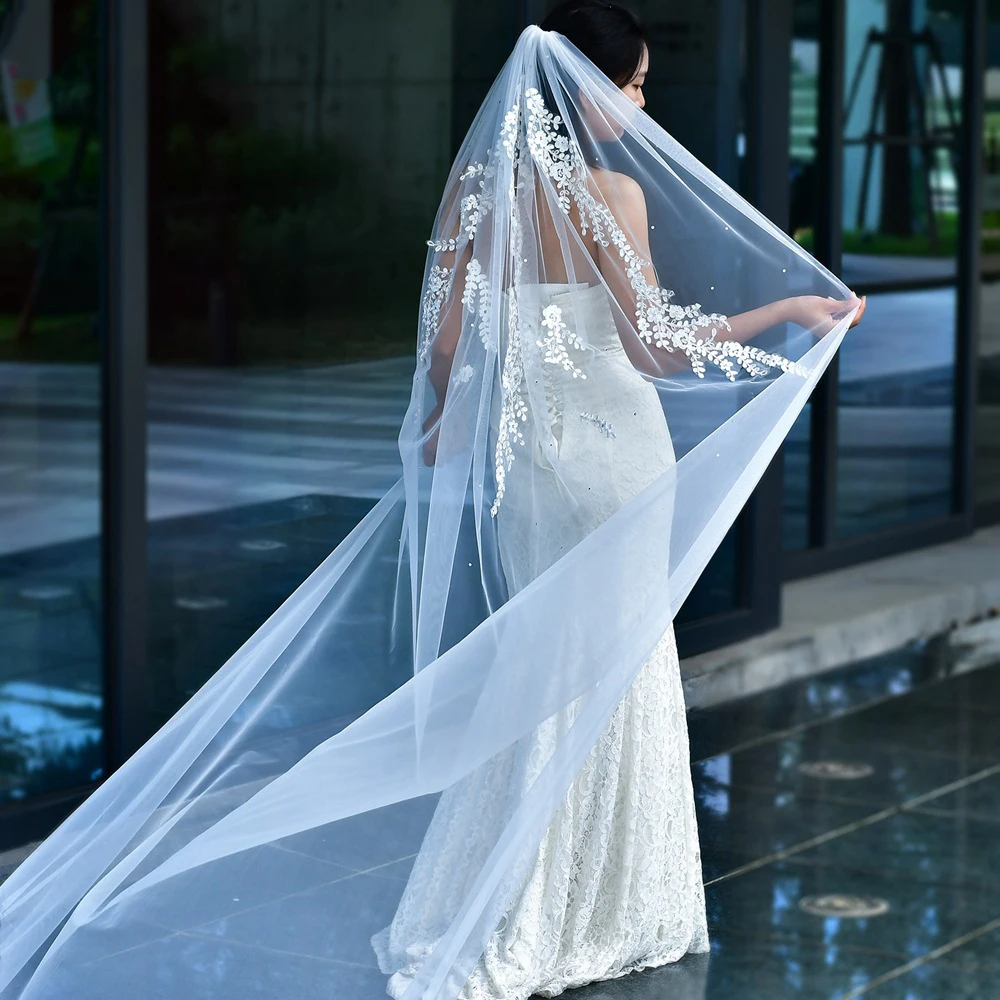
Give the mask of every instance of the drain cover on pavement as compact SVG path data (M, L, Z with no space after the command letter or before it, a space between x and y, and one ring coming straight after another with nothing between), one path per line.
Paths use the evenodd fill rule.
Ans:
M884 915L890 908L889 902L884 899L872 896L830 893L803 897L799 902L800 909L815 916L826 917L853 918L859 919Z
M48 584L39 584L24 587L19 590L19 595L23 598L28 600L47 601L65 598L73 595L73 588L64 585Z
M807 762L800 764L798 770L802 773L810 777L833 780L856 780L870 776L875 770L870 764L831 760L821 761Z
M256 552L266 552L275 551L286 547L285 543L277 539L248 539L240 542L239 547L245 551Z
M188 610L198 611L218 609L227 606L229 602L224 599L216 597L182 597L175 598L174 603L176 607Z

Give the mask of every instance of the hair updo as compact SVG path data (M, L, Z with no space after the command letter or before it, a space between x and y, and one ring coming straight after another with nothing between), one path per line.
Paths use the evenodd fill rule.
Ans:
M620 88L636 77L647 43L644 27L637 15L619 4L598 0L564 0L547 15L539 26L544 30L557 32L565 37Z

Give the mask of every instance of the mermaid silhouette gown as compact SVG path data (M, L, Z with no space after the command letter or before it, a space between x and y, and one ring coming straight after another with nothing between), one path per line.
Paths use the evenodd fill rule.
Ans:
M554 996L569 988L676 961L686 954L709 950L684 701L672 625L641 669L565 795L528 870L461 993L460 1000L523 1000L531 995ZM561 475L556 476L535 440L525 442L531 455L512 464L498 521L501 558L511 594L520 590L672 464L675 456L657 392L629 362L617 332L604 286L546 284L519 290L520 314L532 337L547 304L557 304L570 328L587 330L588 349L578 366L586 378L574 378L556 365L546 374ZM522 792L529 787L578 711L573 702L505 752L442 793L393 921L371 939L391 997L400 998L463 900ZM566 491L588 502L568 504Z

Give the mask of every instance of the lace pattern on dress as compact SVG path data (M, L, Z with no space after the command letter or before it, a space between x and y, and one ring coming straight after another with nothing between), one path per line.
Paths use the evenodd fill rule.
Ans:
M646 661L563 798L528 869L506 883L499 896L510 901L456 1000L526 1000L531 996L554 997L573 987L676 961L688 953L707 953L709 945L683 694L674 633L671 625ZM563 728L571 725L581 705L576 701L532 734L443 792L392 923L372 940L383 972L392 973L387 989L392 997L402 997L450 924L443 916L457 911L500 831L510 822L513 807L546 766Z
M518 295L522 277L523 241L518 200L521 170L530 160L555 187L559 208L568 215L575 204L580 216L580 230L604 247L614 247L626 265L626 274L636 297L636 320L639 335L650 345L669 352L682 351L698 378L704 378L710 364L734 382L742 369L752 377L766 375L772 369L807 377L809 369L780 355L719 336L719 331L731 329L726 315L704 312L699 302L683 305L673 302L674 291L649 283L642 270L652 265L634 250L611 210L594 196L588 183L588 171L580 148L563 130L563 120L546 106L538 88L527 88L523 106L517 101L506 113L492 158L505 154L512 164L509 187L510 292L507 298L507 334L500 376L501 401L494 458L496 491L490 514L496 517L505 493L507 475L515 459L515 446L525 445L524 429L530 412L526 396L523 333L520 327ZM488 164L470 163L458 177L472 188L461 197L457 235L426 241L435 252L458 252L474 241L483 220L494 207L496 171L493 158ZM568 349L585 350L577 334L567 326L558 305L546 306L541 322L544 333L533 345L542 350L542 362L559 367L576 378L587 377L574 362ZM487 351L496 346L491 327L494 289L475 256L466 265L462 303ZM422 335L419 359L425 361L454 279L454 269L435 264L430 271L421 312Z
M590 190L586 166L579 147L559 131L563 119L548 109L536 87L526 90L526 143L538 167L555 186L560 207L568 215L574 202L580 212L582 234L590 230L593 239L606 248L613 244L627 265L626 272L637 298L636 308L639 333L650 345L670 351L678 348L687 356L696 374L704 378L707 362L716 365L731 381L737 378L737 365L753 376L765 375L771 367L805 377L808 369L779 355L748 346L736 340L717 340L718 328L730 329L727 317L717 313L704 314L699 303L682 306L671 302L675 292L649 283L641 270L652 263L637 254L609 208L597 200ZM697 330L712 328L708 337L698 337Z

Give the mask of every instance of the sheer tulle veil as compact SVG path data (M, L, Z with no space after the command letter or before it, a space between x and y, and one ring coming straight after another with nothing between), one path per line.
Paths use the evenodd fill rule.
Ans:
M574 717L526 782L517 785L451 862L463 889L427 916L428 942L406 997L457 997L576 772L763 473L843 337L855 306L845 286L684 150L561 36L532 26L522 34L461 144L428 242L411 402L399 434L403 477L334 552L148 744L97 789L0 888L0 998L379 997L386 989L371 941L393 917L442 791L498 761L557 712L574 705ZM667 448L644 465L628 393L641 392L669 432ZM609 488L606 470L625 456L634 489ZM600 366L613 363L621 383L601 381Z

